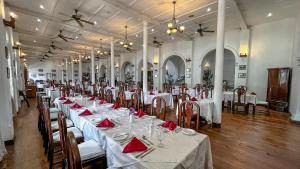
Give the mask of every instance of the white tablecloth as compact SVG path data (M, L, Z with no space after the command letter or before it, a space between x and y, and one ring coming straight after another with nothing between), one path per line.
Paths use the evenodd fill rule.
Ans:
M249 93L247 93L246 96L246 102L244 100L244 96L241 96L241 102L243 103L250 103L256 105L256 95L253 95ZM231 91L224 91L223 94L223 98L224 102L232 101L233 99L233 92ZM237 101L238 100L238 96L236 92L235 97L235 101Z
M93 139L99 142L99 145L106 150L108 167L111 168L140 169L169 169L179 168L202 169L213 169L210 142L208 136L203 134L197 133L196 135L190 136L185 135L181 132L167 132L163 134L163 148L157 147L158 142L157 135L158 130L163 130L156 125L161 123L163 121L147 115L141 118L134 118L134 123L129 123L129 110L125 108L121 108L116 110L111 109L111 104L95 105L97 106L92 105L85 107L94 113L94 115L82 117L83 116L77 116L85 109L64 109L66 114L69 114L70 119L74 122L74 125L83 131L85 140ZM123 154L122 151L124 147L116 140L112 139L114 134L122 133L127 132L141 140L142 136L145 136L154 143L155 150L143 158L138 158L134 157L140 152L134 153ZM107 130L95 127L99 122L107 117L117 125L115 127ZM152 147L149 144L148 147Z
M204 118L205 118L205 119L209 125L210 124L214 121L213 120L214 103L213 99L198 99L198 101L196 101L200 107L200 116ZM176 115L178 118L178 105L176 111ZM180 98L179 103L181 103L181 99Z
M167 106L171 108L175 107L174 106L173 99L173 97L171 93L156 93L153 95L148 94L144 95L144 103L147 104L152 104L152 99L155 97L159 96L165 99L166 103Z
M179 95L181 92L179 86L175 86L172 90L172 95ZM196 97L197 94L196 93L195 89L189 88L191 89L186 90L186 93L190 95L192 97Z

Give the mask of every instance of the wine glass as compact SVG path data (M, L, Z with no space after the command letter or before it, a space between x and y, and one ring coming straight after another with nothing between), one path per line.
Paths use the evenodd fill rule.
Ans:
M157 137L158 143L159 141L158 147L163 147L162 140L163 142L164 132L161 130L163 129L158 128L157 133L156 131Z

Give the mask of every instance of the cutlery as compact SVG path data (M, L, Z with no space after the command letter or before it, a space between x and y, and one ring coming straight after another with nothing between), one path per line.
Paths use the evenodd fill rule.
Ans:
M142 158L146 156L155 150L155 148L154 148L150 150L146 153L139 157Z
M154 147L150 148L147 150L135 156L137 158L138 158L143 155L149 151L150 151L155 148L152 148Z
M122 141L120 143L122 146L127 143L131 141L132 137L129 137L129 138Z
M115 138L121 137L127 135L128 135L128 133L122 133L124 134L117 135L112 138Z
M144 140L148 142L149 144L154 145L148 138L147 140L147 137L143 135L142 138Z

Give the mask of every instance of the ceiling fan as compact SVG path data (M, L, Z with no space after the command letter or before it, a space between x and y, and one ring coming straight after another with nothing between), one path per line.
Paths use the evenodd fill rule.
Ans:
M134 52L135 50L129 47L125 48L128 52Z
M65 41L66 42L68 42L68 40L75 40L73 38L64 36L62 33L62 30L59 30L59 32L57 36L57 37L51 38L54 39L58 37L59 38Z
M162 46L163 42L157 41L157 37L154 37L153 44L158 48Z
M49 49L46 54L50 54L54 55L57 54L51 51L51 47L49 47Z
M197 29L197 34L198 32L200 36L204 36L203 32L204 33L212 33L216 32L212 30L207 30L210 28L206 27L202 28L202 24L199 24L199 29Z
M94 25L94 23L83 19L80 19L84 16L77 13L80 11L77 9L73 10L75 11L75 14L71 15L70 19L64 21L64 22L68 22L74 20L75 20L80 27L84 27L83 23L82 22L92 25Z
M62 48L58 47L54 44L54 41L52 41L50 47L55 50L57 49L64 50Z

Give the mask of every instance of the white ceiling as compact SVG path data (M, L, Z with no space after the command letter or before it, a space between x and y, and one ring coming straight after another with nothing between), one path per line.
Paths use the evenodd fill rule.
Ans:
M172 18L172 0L5 0L6 4L6 13L13 12L17 15L16 30L19 34L22 47L29 58L39 58L42 53L47 52L49 44L54 40L56 45L65 49L62 51L54 51L61 54L52 57L57 59L77 55L74 51L84 53L84 48L89 46L99 47L101 37L104 41L104 46L109 50L110 38L112 35L118 43L124 36L124 26L128 25L129 38L134 44L134 49L140 49L142 42L142 22L145 18L149 23L149 45L152 45L153 37L157 36L159 41L167 42L172 41L171 37L166 34L166 23ZM240 28L243 23L247 25L253 25L280 19L287 17L294 16L300 7L299 0L227 0L226 21L226 28L227 30ZM177 0L176 11L176 15L180 25L184 25L187 30L183 33L177 33L174 40L188 40L197 35L194 33L199 26L195 23L200 23L211 28L212 30L216 30L217 10L217 0ZM74 22L62 22L74 13L74 9L79 9L79 13L83 15L85 19L93 22L96 21L98 25L85 25L83 29ZM60 29L63 29L63 34L74 38L79 35L79 39L67 43L59 39L49 39L55 37ZM116 48L118 54L125 51L116 43ZM274 13L272 17L265 17L270 12ZM41 18L41 22L37 22L37 18ZM44 9L38 7L42 4ZM34 30L37 26L38 31ZM211 11L207 11L209 7Z

